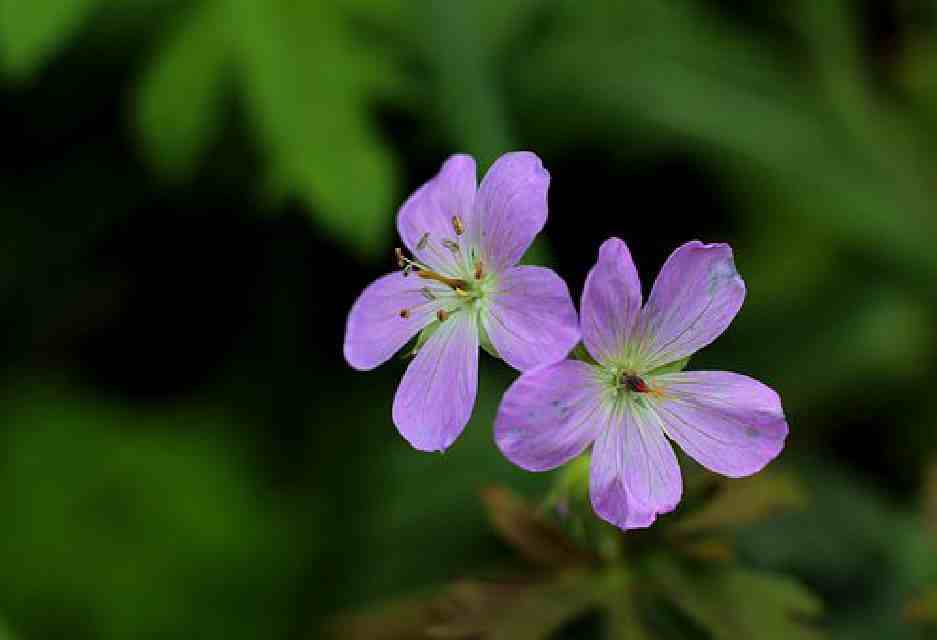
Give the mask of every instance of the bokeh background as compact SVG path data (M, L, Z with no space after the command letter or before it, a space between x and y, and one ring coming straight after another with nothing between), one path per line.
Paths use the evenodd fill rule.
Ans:
M689 239L730 242L749 291L744 308L726 335L689 365L747 372L780 390L792 433L778 466L798 479L808 498L805 508L744 529L738 543L742 563L797 579L824 604L818 627L831 638L925 638L937 609L925 596L937 581L937 533L928 512L927 470L937 446L937 9L927 0L795 0L776 4L720 0L335 0L0 0L0 310L0 635L5 639L316 638L334 615L432 588L510 561L513 553L491 530L478 495L495 483L535 498L552 478L518 471L501 458L491 441L491 422L500 395L516 374L485 355L476 415L455 447L441 456L416 453L397 435L390 419L391 397L406 363L398 359L370 374L352 372L340 354L346 313L364 285L393 267L395 208L453 152L472 152L484 168L504 150L536 150L553 176L548 227L530 260L555 266L577 296L602 240L614 234L629 242L647 287L671 249ZM667 637L710 637L702 630Z

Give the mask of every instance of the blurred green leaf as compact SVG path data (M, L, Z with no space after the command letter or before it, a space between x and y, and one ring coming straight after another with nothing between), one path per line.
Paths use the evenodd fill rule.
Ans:
M737 640L744 637L753 640L786 640L793 638L818 640L826 636L809 626L809 620L818 616L821 611L821 603L803 587L790 578L754 572L742 569L730 569L706 573L690 572L670 563L662 563L655 566L654 576L672 602L710 632L715 640Z
M440 598L428 596L413 596L354 613L348 613L337 616L326 624L323 630L325 637L341 640L412 640L426 636L426 630L439 621Z
M592 555L581 549L568 538L566 534L521 498L507 489L499 487L490 487L482 492L482 498L493 526L507 542L513 546L521 556L535 565L552 568L591 564L596 560Z
M231 421L215 411L188 407L145 414L102 399L88 400L66 391L19 388L13 401L2 406L4 429L0 442L6 454L0 467L0 502L9 520L0 535L0 589L7 614L18 624L49 638L72 634L80 619L88 631L77 636L116 639L146 636L156 628L171 636L221 636L246 639L284 631L283 620L268 616L288 591L297 568L285 511L253 484L238 453L210 433L213 426Z
M71 39L94 10L103 4L103 0L68 0L64 2L52 0L0 0L0 59L4 72L13 78L22 81L34 73Z
M426 59L436 68L435 80L439 87L437 107L441 122L448 130L450 139L475 156L483 168L498 156L514 147L507 125L504 99L494 75L493 43L486 37L497 23L488 20L488 9L493 3L479 2L438 2L430 0L410 3L420 40L425 47ZM516 3L508 1L503 4L508 6Z
M328 625L328 633L338 640L413 640L417 638L444 638L458 640L546 640L565 623L599 605L606 587L596 573L570 572L556 574L540 581L524 579L495 582L467 580L456 582L435 595L411 598L382 606L374 610L340 616Z
M680 534L694 534L715 530L724 530L746 525L768 518L785 511L805 508L806 498L802 488L793 476L789 474L775 471L764 471L752 477L740 479L722 480L718 492L698 510L679 520L669 531Z
M503 611L500 618L492 626L492 630L487 637L491 640L546 640L566 623L600 604L603 588L601 582L594 573L572 573L560 575L544 584L536 586L522 593L514 603L510 603Z
M210 146L220 134L223 122L223 101L233 52L225 0L206 0L183 15L180 24L159 52L138 87L136 110L137 127L142 138L143 148L154 167L168 177L175 179L188 177L197 167Z
M228 0L248 105L259 135L263 140L270 169L270 182L276 193L300 197L309 207L318 222L357 254L372 256L383 250L390 237L392 213L395 207L396 179L392 159L377 132L370 110L373 98L395 78L389 60L360 39L353 39L341 3L282 0Z
M640 616L640 611L630 590L623 590L610 592L605 602L607 626L607 640L657 640L655 636L645 627Z

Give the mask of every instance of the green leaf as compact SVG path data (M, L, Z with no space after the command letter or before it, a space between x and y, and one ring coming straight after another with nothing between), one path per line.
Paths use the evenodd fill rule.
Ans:
M783 473L764 471L759 474L748 478L727 480L722 481L720 491L701 508L678 521L670 531L681 534L695 534L708 531L732 528L751 524L789 510L806 508L806 498L802 489L794 477Z
M474 155L483 169L498 156L514 147L513 138L510 133L503 93L497 81L494 53L497 43L491 36L505 23L492 20L492 2L440 2L430 0L408 3L411 12L407 27L433 72L435 88L432 94L440 123L447 131L449 139L460 148ZM510 0L501 4L508 9L517 3Z
M609 588L605 595L603 602L605 606L608 631L607 636L609 640L653 640L642 621L638 604L631 581L621 570L609 572L607 578Z
M298 2L291 0L229 0L248 105L271 166L270 182L275 194L298 197L307 205L319 224L360 255L372 256L385 248L392 230L391 218L396 202L396 178L391 156L377 132L370 110L372 99L396 77L385 56L352 36L340 4L321 2Z
M209 0L187 13L144 76L138 89L136 108L136 121L146 155L153 166L169 178L177 179L186 177L193 172L212 143L217 139L221 129L223 100L228 77L226 73L233 52L223 0Z
M142 81L138 94L136 119L145 152L153 166L174 180L190 175L218 136L223 120L225 90L229 81L245 93L247 108L264 156L266 190L276 199L299 200L322 227L360 256L372 256L386 248L392 231L392 216L399 195L393 161L376 128L372 111L373 101L400 81L388 57L353 31L347 3L282 0L205 0L187 14ZM353 0L354 9L365 14L368 7L377 8L377 0Z
M285 593L299 576L294 555L299 551L287 508L254 480L246 454L216 435L241 424L213 408L192 406L152 410L59 389L20 388L1 399L0 408L4 429L0 437L5 451L16 452L0 462L0 503L9 517L0 546L0 596L11 619L19 622L54 599L65 618L49 620L49 636L67 636L75 615L89 622L82 635L110 640L143 636L156 627L170 635L243 639L286 633L286 618L269 619L270 608L277 605L262 594ZM236 617L236 628L226 623Z
M22 80L36 72L74 36L97 5L101 4L101 0L0 0L0 62L5 73L17 80Z
M791 578L739 569L705 572L685 570L668 561L658 563L652 574L672 603L710 632L715 640L736 640L743 638L754 640L787 640L794 638L805 640L819 640L825 636L807 624L808 620L820 615L821 603L802 586Z
M601 604L606 588L599 574L575 571L552 575L544 580L517 579L492 582L465 580L454 583L439 593L405 599L367 611L340 616L328 625L327 636L349 640L409 640L417 638L442 638L468 640L546 640L568 621Z
M605 587L596 574L576 572L555 578L545 584L535 586L524 592L502 614L492 626L492 630L489 636L490 640L547 640L566 623L600 605Z
M490 487L482 492L482 498L493 526L506 541L510 544L528 561L538 566L557 568L589 564L595 562L595 557L580 548L559 528L521 498L507 489L499 487Z

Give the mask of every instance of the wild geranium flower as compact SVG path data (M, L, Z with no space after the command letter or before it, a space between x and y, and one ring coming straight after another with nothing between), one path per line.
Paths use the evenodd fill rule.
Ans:
M419 332L416 351L393 400L393 420L400 433L419 451L445 450L460 435L473 410L477 387L478 350L480 345L521 371L565 358L579 339L577 316L565 283L552 270L534 266L515 266L546 222L549 175L536 155L527 151L504 154L493 164L476 191L476 166L471 156L455 155L446 160L438 174L414 193L398 211L397 229L412 258L397 250L399 270L375 280L356 300L348 317L344 346L345 359L357 370L371 370L387 360Z
M614 238L602 244L597 263L587 276L580 309L583 342L594 363L569 359L524 373L506 392L495 422L495 437L500 450L515 464L532 471L545 471L564 464L592 445L589 490L593 508L602 518L624 529L647 527L661 514L674 510L682 495L682 478L669 438L707 469L732 478L756 473L781 452L788 430L778 395L764 384L740 374L711 371L676 371L681 361L710 343L725 330L742 305L746 287L736 271L729 245L688 242L674 251L665 263L643 308L640 280L626 243Z

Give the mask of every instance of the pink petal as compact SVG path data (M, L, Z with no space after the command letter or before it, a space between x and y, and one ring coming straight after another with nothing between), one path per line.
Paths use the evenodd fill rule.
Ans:
M778 455L783 448L788 428L777 392L756 380L739 374L725 372L693 371L654 376L654 381L663 391L664 399L657 403L657 410L664 423L667 434L689 455L708 469L728 477L743 477L757 472Z
M532 266L511 267L502 274L488 310L482 316L483 325L494 346L505 361L514 368L524 371L539 365L549 364L565 358L579 340L578 318L565 282L550 269Z
M404 243L417 260L437 271L452 275L456 273L457 264L452 252L441 244L444 240L458 240L452 220L453 216L459 216L466 228L473 225L476 184L476 169L474 159L467 155L453 155L447 159L436 176L422 186L408 198L399 210L397 222L398 231ZM420 249L421 241L428 232L424 246Z
M442 451L449 447L462 432L472 413L477 389L478 335L474 317L465 312L457 312L443 322L422 347L408 368L395 396L392 410L393 420L402 436L409 441L414 448L425 451Z
M621 408L610 416L609 424L601 433L593 446L590 476L590 495L593 507L599 516L622 529L649 527L658 514L672 511L680 500L682 492L682 481L679 467L671 445L664 436L660 420L650 405L640 406L632 403Z
M530 152L512 152L502 156L491 166L481 183L476 200L477 225L472 228L473 238L481 249L487 264L496 271L505 269L516 264L545 224L547 216L547 193L550 177L537 156Z
M344 344L344 355L350 366L360 370L370 370L382 364L401 348L418 332L434 319L437 305L429 304L420 289L427 286L425 281L419 281L414 277L405 278L400 271L380 277L366 288L355 302L348 316ZM409 310L406 318L400 316L403 309Z
M640 279L626 244L617 237L605 241L600 248L598 261L589 273L584 287L581 305L583 342L590 353L598 362L607 362L611 359L621 359L630 348L636 348L633 336L636 324L640 314L642 299Z
M577 456L592 442L606 421L607 411L602 401L601 392L592 366L580 361L566 360L525 373L512 384L503 397L494 425L495 440L502 453L516 465L530 471L543 471L555 468Z
M646 354L648 369L687 357L710 343L726 329L739 310L745 297L745 285L735 268L731 247L725 244L704 244L695 240L683 245L673 252L664 265L654 285L641 319L642 329L648 342Z

